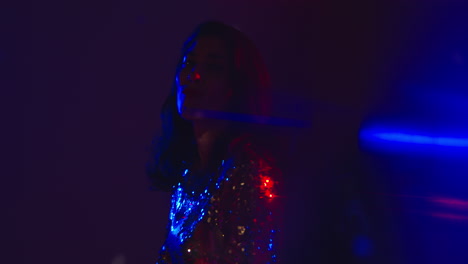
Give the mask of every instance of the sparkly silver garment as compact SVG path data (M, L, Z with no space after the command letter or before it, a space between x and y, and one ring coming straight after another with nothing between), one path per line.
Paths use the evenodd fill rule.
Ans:
M269 165L266 159L252 150L250 143L239 143L220 165L218 172L202 180L187 169L183 175L183 180L173 189L167 239L161 250L161 255L156 264L191 264L278 263L277 254L277 245L278 221L281 216L279 210L279 202L280 196L276 193L279 175L279 171Z

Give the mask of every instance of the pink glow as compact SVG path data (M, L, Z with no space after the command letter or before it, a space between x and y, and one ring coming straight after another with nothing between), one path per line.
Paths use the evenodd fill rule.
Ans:
M461 209L468 210L468 201L458 199L446 198L430 198L432 202L448 207L459 209Z
M441 213L435 212L437 213L430 213L430 215L434 217L446 219L455 220L467 221L468 220L468 216L455 214Z

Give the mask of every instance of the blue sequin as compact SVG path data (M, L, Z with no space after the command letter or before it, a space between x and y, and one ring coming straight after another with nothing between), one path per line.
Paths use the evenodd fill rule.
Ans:
M192 263L194 259L186 260L199 254L204 254L205 258L210 259L207 263L222 258L242 262L246 256L262 259L259 263L276 263L275 244L275 230L276 226L270 225L270 220L273 216L269 207L260 193L260 182L255 182L259 174L253 169L254 163L249 160L235 167L232 159L222 161L218 172L211 177L205 188L198 188L194 182L198 183L193 172L187 169L183 171L183 177L182 182L177 184L173 189L169 219L169 233L161 252L162 256L157 263L161 264L172 263ZM225 256L217 255L196 243L206 240L206 233L200 233L193 237L196 228L203 219L205 225L211 225L211 230L224 227L228 229L220 229L216 232L222 232L220 238L224 237L225 232L232 232L229 236L232 242L224 241ZM230 216L236 216L233 223L222 222ZM245 212L255 212L254 218ZM220 195L224 195L226 200L220 199ZM249 194L257 192L254 198ZM240 220L243 214L246 220ZM255 205L256 204L260 207L249 207ZM256 203L253 199L258 199ZM198 245L198 249L193 247Z

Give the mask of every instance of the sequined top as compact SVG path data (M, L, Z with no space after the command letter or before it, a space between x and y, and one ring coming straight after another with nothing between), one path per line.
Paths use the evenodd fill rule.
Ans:
M217 172L207 176L205 180L187 169L183 173L182 181L173 188L167 238L161 250L159 259L156 264L191 264L278 263L277 249L278 245L279 221L281 216L278 189L279 170L271 166L266 158L254 151L250 141L242 141L230 150L226 159L222 160Z

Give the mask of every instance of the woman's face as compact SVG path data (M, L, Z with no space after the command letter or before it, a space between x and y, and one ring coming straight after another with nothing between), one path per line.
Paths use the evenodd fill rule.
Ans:
M215 37L199 37L188 50L183 58L180 71L176 78L177 90L177 105L178 111L182 118L189 120L199 119L205 117L206 111L228 111L229 98L232 93L230 85L229 76L231 66L229 62L229 52L223 40Z

